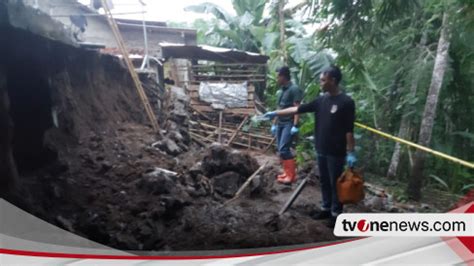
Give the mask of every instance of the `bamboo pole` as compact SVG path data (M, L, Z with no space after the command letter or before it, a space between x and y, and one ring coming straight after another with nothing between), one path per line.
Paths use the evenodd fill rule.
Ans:
M252 143L251 140L252 142L251 136L250 129L249 127L248 138L248 142L249 148L248 148L250 151Z
M264 139L268 140L272 140L273 138L268 137L260 135L255 134L251 134L252 137ZM212 125L200 122L197 122L204 127L216 129L219 127ZM223 130L228 132L232 132L236 131L234 129L230 129L225 127L222 127ZM249 133L245 133L243 134L247 134Z
M192 105L190 105L191 108L199 114L205 118L210 121L212 121L212 119L208 116L199 110L197 109Z
M210 136L212 135L213 136L216 134L215 131L208 131L204 129L202 129L190 128L190 131L193 132L200 133L204 133ZM254 139L253 141L266 146L267 147L269 144L270 143L263 140L255 139ZM244 133L240 132L240 134L243 134L242 138L248 139L248 136ZM224 135L228 135L228 133L224 132L223 133ZM233 144L237 142L235 142L237 138L236 138L232 143ZM249 145L245 144L245 148L246 147Z
M264 152L267 152L273 144L275 142L276 138L277 137L273 137L272 141L268 145L264 150Z
M223 111L219 111L219 120L218 135L218 142L221 143L222 143L222 133L221 135L222 129L222 117Z
M227 143L227 145L230 145L237 135L238 133L246 122L247 122L248 118L248 114L239 125L237 129L236 129L231 137Z
M204 147L206 147L207 146L204 141L206 141L213 142L206 139L206 138L198 134L190 132L190 135L193 139L194 140L198 143L202 145Z
M141 82L135 70L132 62L129 56L129 54L119 30L114 18L105 0L101 0L107 19L123 57L133 81L134 81L136 89L143 104L146 112L154 130L157 132L159 131L159 126L157 120L142 86Z
M246 181L240 188L234 196L234 197L224 203L224 205L225 205L237 199L245 189L250 183L267 164L269 162L267 161L261 165Z

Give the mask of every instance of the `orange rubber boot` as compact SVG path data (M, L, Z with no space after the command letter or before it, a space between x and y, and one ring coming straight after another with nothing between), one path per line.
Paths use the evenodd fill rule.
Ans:
M283 169L283 173L278 175L277 176L277 180L279 181L285 178L286 178L287 174L286 175L286 170L284 166L284 162L285 161L281 160L281 164Z
M286 178L287 175L284 167L284 160L280 159L280 163L282 167L283 171L283 173L282 174L278 174L277 177L277 181L279 182L285 178Z
M295 182L297 177L296 176L296 163L295 159L291 159L287 160L284 160L283 162L284 168L286 175L286 177L278 180L280 183L289 184Z

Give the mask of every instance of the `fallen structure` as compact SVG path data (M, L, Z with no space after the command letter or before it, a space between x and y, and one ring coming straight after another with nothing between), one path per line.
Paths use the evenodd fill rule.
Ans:
M250 118L255 115L265 111L258 95L262 95L263 90L266 86L267 56L249 52L203 45L188 45L165 43L161 43L161 55L165 60L165 70L176 84L186 89L186 93L190 99L190 108L192 115L190 133L194 140L200 143L211 143L215 141L243 149L259 151L268 151L275 140L264 127L252 124Z
M278 216L278 212L292 195L294 187L276 184L274 180L277 170L276 157L233 149L227 145L215 144L213 138L192 141L198 129L204 127L213 132L216 126L196 116L190 108L190 96L183 88L172 86L165 92L154 80L142 76L141 81L161 126L157 134L149 124L131 78L120 58L81 48L62 31L64 27L47 16L17 2L0 2L0 28L7 38L0 43L2 54L0 66L0 168L1 196L19 207L52 224L105 245L125 250L191 250L265 247L336 240L331 230L322 223L311 219L308 214L317 209L320 198L317 176L311 162L302 166L301 175L307 178L306 186L290 210ZM231 125L232 120L225 120L220 124L222 142L237 144L248 136L252 138L249 146L256 147L254 141L263 139L255 128L249 134L239 133L246 123L239 120ZM348 207L348 211L371 211L362 204ZM197 128L192 122L201 123Z

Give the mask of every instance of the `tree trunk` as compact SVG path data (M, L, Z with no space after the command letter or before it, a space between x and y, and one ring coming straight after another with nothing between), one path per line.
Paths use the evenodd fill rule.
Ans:
M392 179L396 177L400 160L401 152L401 144L398 142L396 142L390 165L387 173L387 177ZM406 115L409 111L407 107L405 107L403 113L398 133L398 137L404 139L408 138L411 125L410 120L408 115ZM425 48L427 39L427 32L424 32L420 40L419 47L419 54L418 59L414 62L417 64L414 69L415 73L420 69L419 65L418 65L422 58L422 50ZM412 80L410 88L409 95L415 96L420 78L420 75L415 74Z
M278 0L278 13L279 17L280 35L280 47L282 54L283 60L285 64L286 65L288 61L285 39L285 27L284 8L286 0Z
M436 113L437 104L445 72L448 65L448 54L450 42L450 33L448 23L448 17L447 13L444 13L443 18L442 27L438 44L436 57L431 82L425 106L419 134L418 143L424 146L429 146L431 139L433 126ZM414 162L411 171L411 177L408 184L407 193L409 197L415 200L421 200L421 188L423 180L423 171L425 158L425 154L421 151L417 150L414 156Z
M387 177L392 179L396 177L400 160L401 150L401 144L398 142L396 142L387 174ZM398 134L398 137L405 139L409 130L410 125L409 121L406 117L408 116L404 115L403 115Z
M6 197L14 191L17 182L18 176L16 165L14 161L12 148L13 126L9 113L9 102L6 85L6 73L4 68L0 67L0 197Z

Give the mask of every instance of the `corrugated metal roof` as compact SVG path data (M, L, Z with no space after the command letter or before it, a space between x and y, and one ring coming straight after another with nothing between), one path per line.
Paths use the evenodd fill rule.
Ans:
M162 58L179 58L203 60L215 61L231 63L246 63L265 64L270 57L256 53L226 48L209 46L207 45L188 45L164 42L159 44L162 50Z

